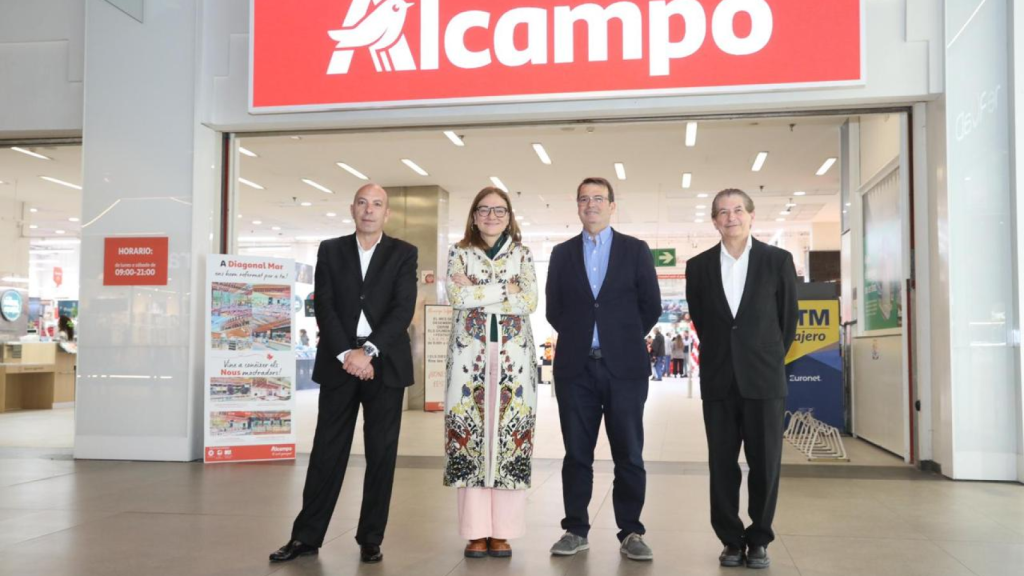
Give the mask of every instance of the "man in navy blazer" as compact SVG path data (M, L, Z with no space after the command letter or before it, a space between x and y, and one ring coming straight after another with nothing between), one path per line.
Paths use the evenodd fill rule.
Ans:
M644 438L643 411L648 392L650 369L645 337L661 315L660 291L651 252L645 241L613 231L609 225L616 208L612 185L603 178L586 178L577 188L578 213L584 229L583 233L553 248L546 288L548 322L559 333L553 369L565 454L562 469L565 535L551 548L552 555L571 555L588 548L589 517L588 506L592 496L594 451L603 416L615 465L613 501L621 553L632 560L651 560L654 555L642 537L646 530L640 520L645 497L646 477L642 455Z

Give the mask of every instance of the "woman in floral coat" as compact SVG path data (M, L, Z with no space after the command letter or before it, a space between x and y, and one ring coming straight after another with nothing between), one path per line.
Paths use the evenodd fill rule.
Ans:
M537 364L529 316L537 307L536 276L531 252L521 244L521 236L507 193L497 188L485 188L476 196L469 212L464 238L448 253L447 294L455 313L447 363L444 485L458 488L460 534L469 541L465 551L466 557L512 556L507 540L525 534L526 489L530 488L537 401Z

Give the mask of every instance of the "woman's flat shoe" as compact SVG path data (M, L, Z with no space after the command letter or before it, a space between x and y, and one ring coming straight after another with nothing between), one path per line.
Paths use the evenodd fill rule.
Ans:
M512 557L512 549L507 540L502 539L490 538L488 541L488 554L493 557L504 558Z
M464 554L465 558L485 558L488 554L488 543L486 538L474 540L470 540L465 549Z

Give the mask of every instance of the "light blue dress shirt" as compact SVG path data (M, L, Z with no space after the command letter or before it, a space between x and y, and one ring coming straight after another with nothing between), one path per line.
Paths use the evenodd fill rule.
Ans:
M582 235L583 239L583 255L588 281L591 287L594 298L597 298L607 273L613 236L612 227L607 227L593 239L585 230ZM595 320L592 342L592 348L599 348L600 344L597 324Z

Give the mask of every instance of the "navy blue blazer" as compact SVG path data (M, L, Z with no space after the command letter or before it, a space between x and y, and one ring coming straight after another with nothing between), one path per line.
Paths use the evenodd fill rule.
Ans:
M660 290L650 249L643 240L613 231L607 274L596 299L593 295L585 270L582 234L556 246L551 253L546 288L546 318L558 334L553 370L556 378L569 378L579 375L585 367L591 347L595 320L597 325L602 353L607 368L614 377L621 379L648 379L651 370L645 338L658 320L662 312Z

